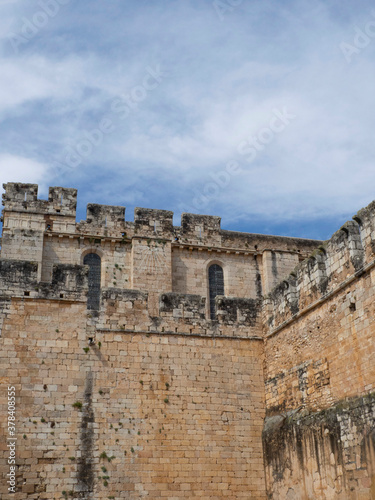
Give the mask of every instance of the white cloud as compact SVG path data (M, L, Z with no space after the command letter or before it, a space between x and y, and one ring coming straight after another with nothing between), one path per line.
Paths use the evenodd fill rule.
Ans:
M46 177L48 170L48 166L32 159L6 154L0 154L0 178L2 179L2 183L13 182L30 183L39 184L39 193L44 194L48 192L48 180L46 184Z
M69 3L18 55L7 52L0 59L3 75L0 83L1 157L20 158L43 167L40 179L46 182L70 185L85 178L88 192L112 193L125 185L146 198L153 207L163 202L163 188L178 191L181 204L189 205L194 192L201 190L228 161L239 160L244 171L216 196L210 199L204 210L230 214L232 220L266 213L276 220L318 217L325 213L340 214L351 206L356 210L375 195L372 162L375 153L372 138L375 98L373 91L375 39L348 65L340 49L340 41L353 38L353 26L361 20L359 6L363 7L363 20L365 24L371 9L371 2L361 0L354 10L349 1L316 3L287 1L283 2L244 2L220 22L211 4L170 2L155 4L113 1L110 7L100 2ZM75 147L104 117L113 120L114 129L76 169L66 169L60 178L48 167L55 161L63 161L67 146ZM285 107L297 117L260 152L251 164L237 154L238 144L268 125L274 109ZM161 83L121 121L111 108L111 103L142 83L146 67L160 64L165 75ZM4 23L15 30L23 16L33 14L30 6L23 2ZM152 188L152 182L161 187L148 199L144 191Z

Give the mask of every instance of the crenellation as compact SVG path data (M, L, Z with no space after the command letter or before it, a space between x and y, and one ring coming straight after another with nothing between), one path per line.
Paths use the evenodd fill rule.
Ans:
M53 265L51 283L41 282L38 284L39 296L46 299L61 299L78 301L82 301L86 302L87 298L88 284L88 267L86 266L67 264L60 264L56 265Z
M356 222L352 221L348 221L342 228L348 231L348 241L350 260L356 272L363 268L365 261L365 255L364 248L362 243L360 225Z
M135 208L134 213L134 233L138 236L144 236L158 238L163 237L171 240L174 234L173 223L173 212L165 210L161 210L142 208Z
M261 330L261 326L258 320L261 312L261 305L260 301L253 299L237 298L231 297L217 296L215 300L217 305L217 316L219 321L227 325L232 325L254 327L258 326L258 335Z
M108 230L118 230L120 233L124 231L125 213L125 207L119 206L113 206L94 204L87 204L87 212L86 223L94 226L98 226L103 227Z
M77 201L77 190L72 188L56 187L49 187L48 206L48 212L62 215L75 217L76 213Z
M28 202L36 201L38 192L38 184L13 183L7 183L2 185L5 191L2 196L4 206L10 209L14 206L22 206L23 203Z
M137 331L136 325L142 325L143 329L147 331L150 320L148 312L148 293L135 290L124 290L113 288L108 288L102 290L101 299L101 304L100 315L98 319L98 329L118 330L122 331L129 330Z
M38 185L34 184L11 183L3 184L5 191L2 196L4 208L3 213L3 219L5 214L10 217L9 212L23 212L45 214L66 216L75 218L76 214L77 194L77 190L72 188L50 187L49 192L48 200L41 200L37 198L38 192Z
M272 316L270 320L271 330L290 320L292 316L318 302L339 288L342 283L361 272L365 264L365 251L362 240L360 227L356 221L348 221L323 245L318 246L308 258L297 265L291 274L284 281L287 285L279 285L274 288L266 300L267 305L271 304ZM291 299L289 283L295 282L294 298Z
M374 216L375 212L375 200L366 207L360 210L353 218L357 223L359 225L362 244L365 250L365 256L366 263L371 262L375 257L375 220Z
M28 261L13 260L1 258L0 261L0 287L2 296L10 297L14 296L18 297L31 296L37 295L38 277L38 265L36 262Z
M174 293L165 293L160 295L160 317L172 316L174 318L180 318L188 323L191 321L198 321L205 320L206 306L206 299L200 295L194 295Z
M181 241L190 243L216 245L221 246L221 237L220 230L221 218L216 216L200 215L187 213L183 213L181 217L181 223L180 232L178 236Z

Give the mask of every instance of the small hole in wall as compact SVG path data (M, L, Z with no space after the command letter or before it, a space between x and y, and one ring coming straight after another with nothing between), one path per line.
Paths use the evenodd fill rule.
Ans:
M64 294L62 293L60 293L60 298L64 298Z
M28 291L24 291L24 296L30 296L30 292Z
M355 312L356 310L356 304L355 302L351 302L349 306L350 313L351 312Z
M60 213L60 209L56 209L56 213Z

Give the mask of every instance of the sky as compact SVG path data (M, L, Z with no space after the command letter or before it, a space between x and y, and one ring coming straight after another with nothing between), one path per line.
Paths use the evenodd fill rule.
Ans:
M27 182L39 184L39 198L47 199L49 185L78 188L77 221L86 218L86 203L126 206L126 220L132 220L135 207L173 210L177 226L183 212L221 216L223 229L326 240L359 210L375 199L374 139L375 119L375 8L371 1L333 0L323 1L277 0L0 0L0 182Z

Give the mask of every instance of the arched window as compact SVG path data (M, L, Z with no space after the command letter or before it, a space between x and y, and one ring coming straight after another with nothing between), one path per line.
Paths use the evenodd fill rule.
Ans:
M219 295L224 295L224 279L223 270L221 266L217 264L214 264L209 267L208 275L209 283L209 291L210 313L210 318L214 320L216 317L215 301L215 297Z
M84 257L83 264L89 266L88 283L87 309L99 310L100 300L101 269L101 259L99 255L93 253L89 253Z

